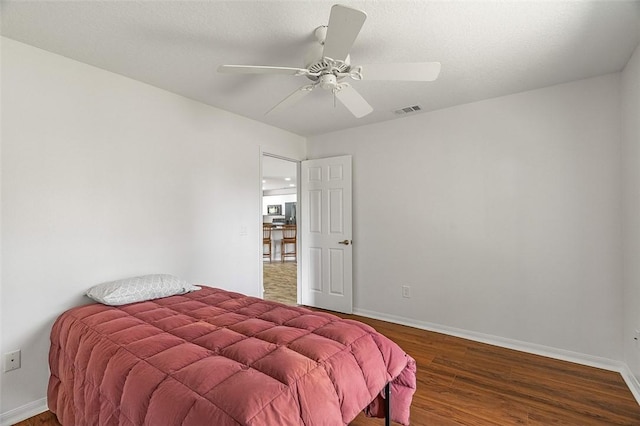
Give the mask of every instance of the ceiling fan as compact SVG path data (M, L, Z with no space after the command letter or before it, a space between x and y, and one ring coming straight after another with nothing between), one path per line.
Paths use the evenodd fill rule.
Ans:
M367 102L349 83L342 81L348 77L354 80L424 81L434 81L440 72L441 63L435 62L381 64L363 65L352 67L349 52L366 19L365 12L341 5L334 5L331 10L328 26L319 26L314 32L319 44L314 44L305 57L305 68L245 65L219 65L218 72L224 73L249 74L284 74L307 77L313 83L303 85L269 110L266 114L289 107L299 101L317 87L330 91L355 117L360 118L372 112L373 108Z

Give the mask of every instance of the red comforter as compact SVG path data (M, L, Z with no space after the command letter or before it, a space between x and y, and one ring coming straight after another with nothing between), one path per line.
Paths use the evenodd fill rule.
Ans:
M196 292L117 307L94 304L73 308L57 318L51 333L50 370L48 405L63 425L214 425L337 425L350 423L365 407L379 415L380 392L388 381L392 381L392 419L403 424L409 424L409 408L415 388L415 361L392 342L367 325L299 307L291 307L213 288L205 287Z

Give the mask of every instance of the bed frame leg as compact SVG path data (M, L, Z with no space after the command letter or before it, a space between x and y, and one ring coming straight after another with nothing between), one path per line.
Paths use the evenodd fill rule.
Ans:
M391 382L387 383L384 389L385 411L385 426L391 426L391 406L390 402L391 394L391 387L390 383Z

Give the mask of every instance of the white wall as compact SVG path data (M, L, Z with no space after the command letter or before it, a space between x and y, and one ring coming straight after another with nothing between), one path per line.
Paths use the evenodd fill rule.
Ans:
M1 413L7 412L46 396L48 336L53 320L68 307L87 302L82 294L89 286L107 280L139 274L159 272L172 273L191 281L223 287L258 296L261 253L261 230L260 149L292 159L304 159L305 149L303 138L53 54L4 38L2 48L2 352L22 348L22 369L3 374Z
M354 305L357 309L550 347L613 360L622 360L621 205L619 74L614 74L309 138L308 149L309 158L353 154L354 234ZM401 298L401 285L412 285L412 299Z
M623 179L624 215L623 225L624 233L624 350L625 361L637 379L640 379L640 343L633 340L636 329L640 329L640 45L626 66L621 75L622 121L623 159L624 181Z

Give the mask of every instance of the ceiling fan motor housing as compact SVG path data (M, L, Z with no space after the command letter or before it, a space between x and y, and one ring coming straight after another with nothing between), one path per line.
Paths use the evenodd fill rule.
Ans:
M332 90L336 88L337 84L337 79L335 75L330 73L322 74L319 78L319 84L321 88L328 90Z

